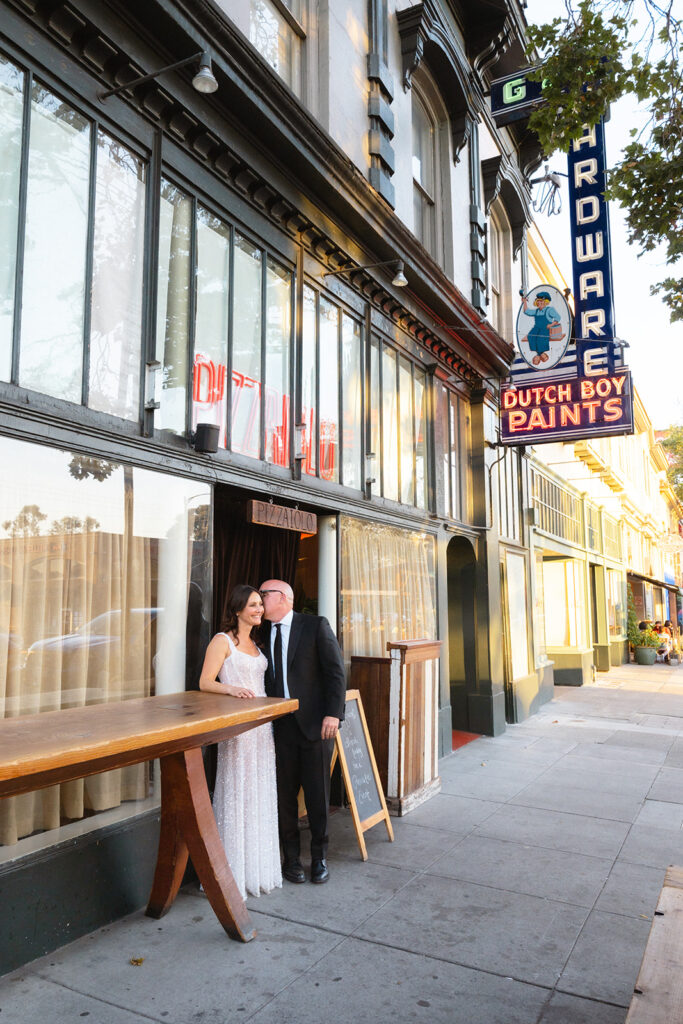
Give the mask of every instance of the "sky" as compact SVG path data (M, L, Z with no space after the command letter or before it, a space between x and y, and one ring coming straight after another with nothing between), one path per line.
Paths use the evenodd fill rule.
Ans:
M626 352L634 384L656 429L664 429L673 424L683 424L683 322L670 323L667 308L658 296L650 296L649 287L667 276L680 276L683 267L667 267L663 253L652 252L641 256L637 247L628 245L624 215L618 204L610 202L610 219L616 335L629 343L630 347ZM561 215L551 217L534 213L534 218L568 283L572 283L569 207L566 185L563 178ZM643 123L644 118L634 99L626 97L612 107L610 119L606 125L607 164L618 159L621 149L630 141L629 129ZM541 23L564 14L563 0L528 0L526 15L528 23ZM550 170L567 174L567 160L563 154L557 153L549 161ZM543 174L543 165L534 176ZM538 198L538 185L532 198Z

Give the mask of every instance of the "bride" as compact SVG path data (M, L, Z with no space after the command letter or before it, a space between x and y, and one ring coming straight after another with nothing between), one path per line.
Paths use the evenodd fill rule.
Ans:
M271 723L267 723L218 744L217 772L213 803L217 825L236 884L244 898L247 892L256 895L282 885L278 832L274 745ZM256 644L253 635L262 620L263 606L259 593L247 585L241 584L232 589L223 631L214 636L207 649L199 683L201 690L247 699L266 696L264 682L267 659Z

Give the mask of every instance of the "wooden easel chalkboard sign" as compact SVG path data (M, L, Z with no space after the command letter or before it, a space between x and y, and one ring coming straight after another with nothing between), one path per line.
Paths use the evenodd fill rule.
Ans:
M390 820L363 709L359 690L347 690L344 722L336 737L335 749L339 759L361 855L364 861L369 859L363 833L384 820L390 842L394 840L393 830Z

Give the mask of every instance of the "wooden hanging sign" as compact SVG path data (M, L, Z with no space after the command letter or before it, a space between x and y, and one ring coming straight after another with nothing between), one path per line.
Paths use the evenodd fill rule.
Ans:
M284 529L301 533L313 534L317 533L317 516L313 513L304 510L287 507L264 501L253 499L246 502L246 517L248 522Z
M338 756L362 859L366 861L368 856L363 833L384 820L390 842L395 839L380 779L359 691L349 689L346 693L345 719L335 738L335 752Z

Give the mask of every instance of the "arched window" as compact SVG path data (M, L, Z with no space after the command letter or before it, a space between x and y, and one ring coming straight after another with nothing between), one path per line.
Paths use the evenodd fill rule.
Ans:
M446 262L445 257L446 224L449 219L450 203L448 191L443 185L447 180L449 150L448 127L446 111L435 85L422 66L412 77L412 168L413 190L413 232L430 254L442 265Z
M497 200L491 206L488 229L488 252L487 257L489 304L488 319L502 337L509 341L512 341L511 259L511 235L509 221L502 203Z

